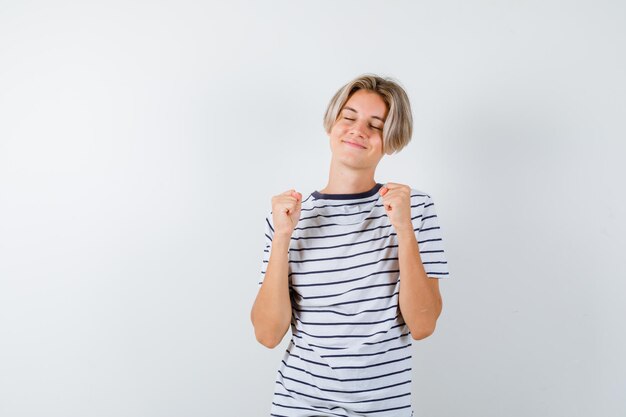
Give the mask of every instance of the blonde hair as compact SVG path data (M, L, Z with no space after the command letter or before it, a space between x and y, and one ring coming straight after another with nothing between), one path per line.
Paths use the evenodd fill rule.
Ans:
M349 82L339 89L330 101L324 115L323 124L325 131L329 134L344 105L357 90L364 89L379 94L387 106L388 112L382 133L383 141L383 152L389 155L399 152L410 142L412 134L412 116L410 104L407 94L399 82L389 77L384 78L373 74L364 74Z

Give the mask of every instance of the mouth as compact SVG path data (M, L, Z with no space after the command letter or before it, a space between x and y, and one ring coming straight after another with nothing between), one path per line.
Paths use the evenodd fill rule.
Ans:
M366 149L366 148L362 146L352 142L346 141L344 140L343 142L352 147L354 147L360 149Z

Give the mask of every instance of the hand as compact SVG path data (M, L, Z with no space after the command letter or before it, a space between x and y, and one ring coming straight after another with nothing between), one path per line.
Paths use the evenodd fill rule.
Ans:
M282 234L291 236L300 218L302 194L291 189L272 197L272 215L274 227L274 234Z
M389 182L379 189L379 193L382 197L386 213L389 218L392 225L396 231L403 230L413 230L413 227L411 219L411 208L410 204L411 188L407 185Z

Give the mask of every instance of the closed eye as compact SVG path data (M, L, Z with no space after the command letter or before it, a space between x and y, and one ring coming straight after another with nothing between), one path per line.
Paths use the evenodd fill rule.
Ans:
M380 131L382 130L381 128L371 125L370 125L372 128ZM344 119L353 121L356 119L348 118L344 116Z

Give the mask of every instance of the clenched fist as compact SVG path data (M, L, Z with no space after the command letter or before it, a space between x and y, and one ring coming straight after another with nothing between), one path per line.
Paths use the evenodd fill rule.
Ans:
M274 234L281 234L291 236L300 218L302 194L292 189L291 189L282 193L272 197L272 215L274 227Z

